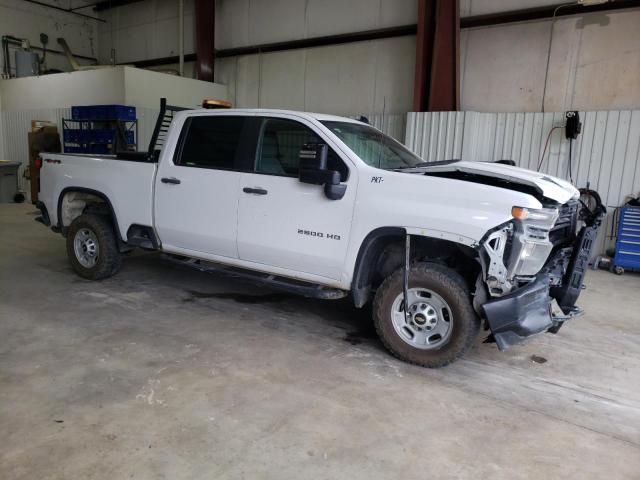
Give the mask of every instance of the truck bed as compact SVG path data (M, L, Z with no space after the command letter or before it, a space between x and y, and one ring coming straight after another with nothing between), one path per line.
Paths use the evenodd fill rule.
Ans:
M95 191L106 195L117 218L122 238L126 238L126 232L131 224L153 225L152 214L153 185L157 164L146 161L119 158L115 156L48 153L44 153L40 155L43 160L39 198L47 207L52 225L59 225L58 218L61 197L63 192L74 189L88 193Z

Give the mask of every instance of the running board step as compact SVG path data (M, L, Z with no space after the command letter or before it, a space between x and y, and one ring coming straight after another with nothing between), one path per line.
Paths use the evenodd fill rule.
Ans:
M207 273L221 274L262 284L276 289L293 293L304 297L322 299L338 299L346 297L349 291L326 287L315 284L266 273L256 272L235 267L224 266L201 260L166 254L164 256L174 263L192 268Z

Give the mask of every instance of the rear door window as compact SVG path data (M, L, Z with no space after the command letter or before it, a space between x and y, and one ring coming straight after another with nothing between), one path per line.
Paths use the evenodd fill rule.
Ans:
M194 116L187 120L182 134L181 145L175 163L181 166L228 170L239 170L239 155L241 142L246 121L245 117L237 116Z

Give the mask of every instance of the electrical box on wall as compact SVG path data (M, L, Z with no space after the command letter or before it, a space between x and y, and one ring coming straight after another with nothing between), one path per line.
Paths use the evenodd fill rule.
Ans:
M565 114L566 123L565 124L565 135L567 139L576 139L581 132L582 124L580 121L579 112L577 111L567 111Z
M39 58L37 54L29 50L16 50L15 54L16 74L17 78L39 75Z

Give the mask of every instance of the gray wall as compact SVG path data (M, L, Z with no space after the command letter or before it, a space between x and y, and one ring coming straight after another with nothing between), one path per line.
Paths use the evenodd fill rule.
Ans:
M634 109L640 108L640 8L619 11L558 18L555 22L541 21L465 30L461 34L461 102L464 110L489 111L541 111L544 97L544 111ZM549 62L546 94L544 85L548 58Z
M285 108L342 114L361 113L403 113L411 109L415 55L415 37L410 36L397 38L267 54L221 59L216 62L218 81L228 84L236 105ZM416 23L417 0L280 0L276 1L236 0L223 0L218 3L216 27L216 46L221 49L367 30Z
M411 109L413 81L414 40L411 36L391 39L355 43L347 45L282 52L222 59L216 62L217 80L229 86L230 96L238 107L268 107L331 113L345 115L355 112L364 113L405 113Z
M463 110L494 111L541 111L544 95L545 111L621 109L640 108L640 57L637 52L640 41L640 8L620 11L463 30L461 34L461 98ZM346 114L354 112L381 113L384 105L387 113L405 113L411 109L415 58L415 36L401 38L216 60L216 81L228 84L238 107L277 107ZM216 48L222 49L416 23L417 0L217 0ZM99 26L100 58L108 62L110 47L116 48L118 62L132 61L176 55L178 46L177 29L177 3L173 0L148 0L106 12L107 24ZM558 0L459 0L462 17L556 4ZM193 53L193 0L185 0L185 52ZM543 89L548 56L549 68L546 94ZM187 64L186 75L193 76L193 65ZM158 68L177 70L177 64Z
M123 63L178 55L178 0L146 0L121 7L100 12L100 17L107 21L98 25L99 40L99 57L102 63L109 63L112 47L116 52L116 63ZM193 0L184 0L185 53L194 53L194 9Z

